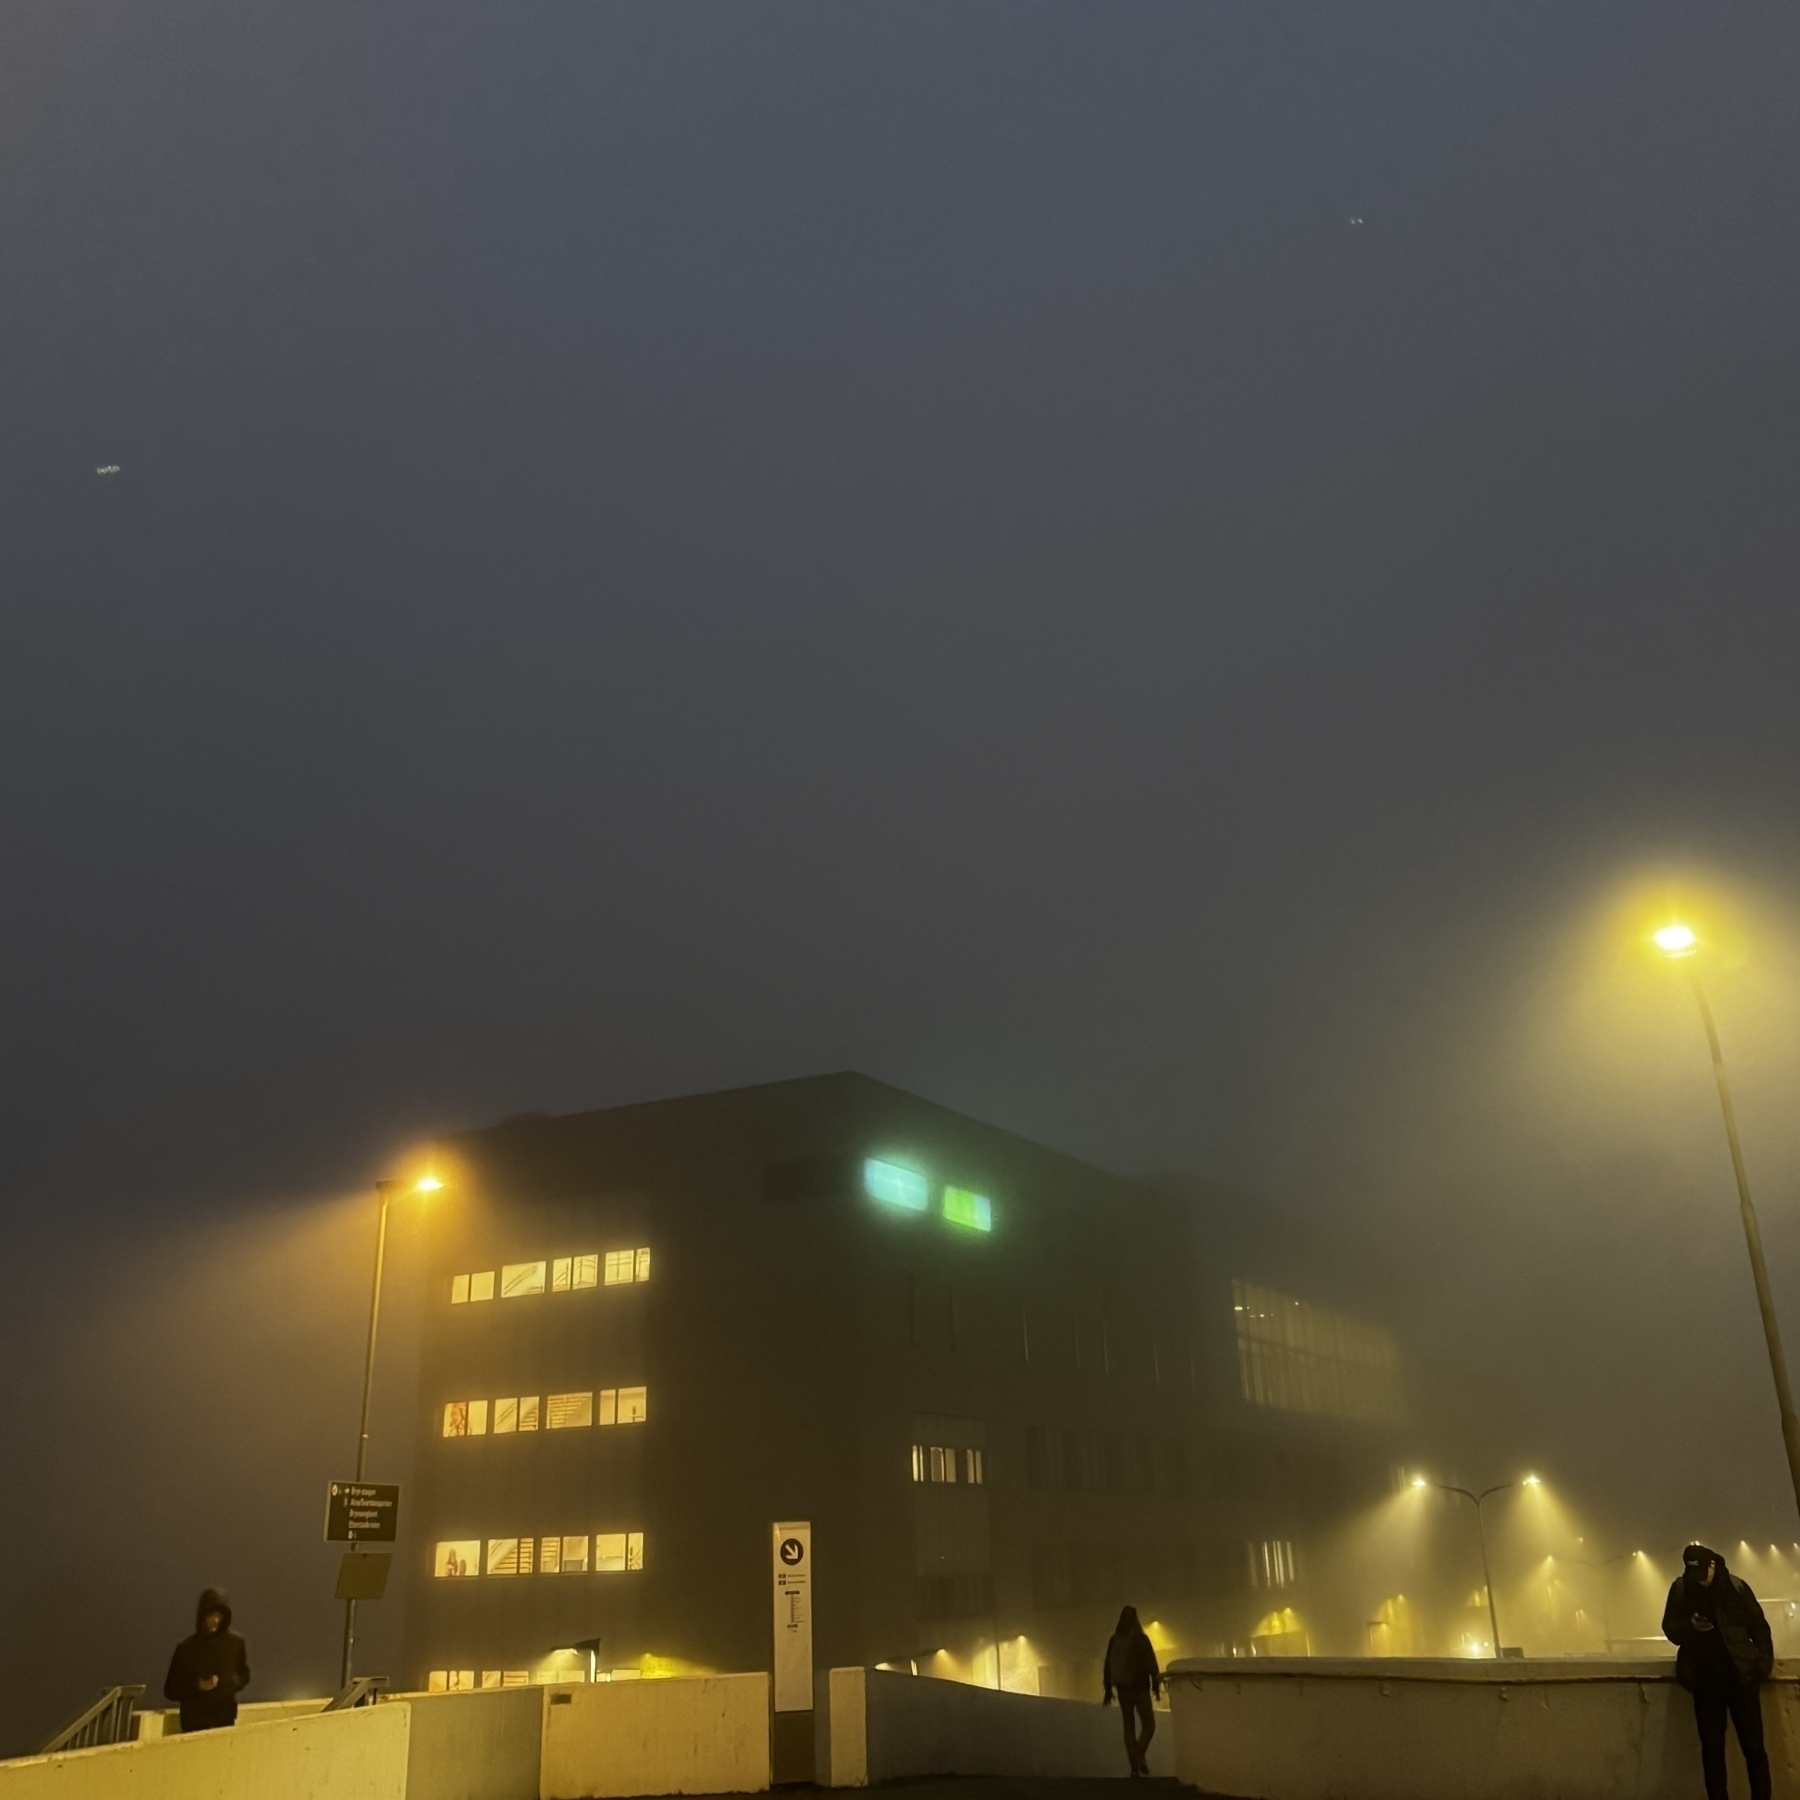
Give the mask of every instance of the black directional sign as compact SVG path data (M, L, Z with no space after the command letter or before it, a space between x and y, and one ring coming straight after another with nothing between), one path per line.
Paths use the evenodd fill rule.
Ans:
M793 1537L785 1537L780 1544L779 1551L780 1558L783 1563L790 1566L797 1565L803 1561L805 1553L804 1547L798 1539Z
M398 1485L334 1482L329 1485L325 1533L326 1542L395 1542L400 1491Z

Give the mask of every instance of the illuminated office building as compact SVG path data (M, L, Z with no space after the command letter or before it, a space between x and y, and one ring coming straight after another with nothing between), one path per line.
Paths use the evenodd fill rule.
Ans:
M883 1663L1052 1694L1097 1691L1099 1651L1121 1604L1134 1603L1173 1653L1358 1648L1359 1619L1336 1620L1308 1587L1309 1561L1324 1532L1390 1481L1403 1398L1387 1333L1289 1293L1265 1256L1225 1265L1200 1208L858 1075L843 1074L563 1117L532 1117L461 1136L442 1147L450 1185L431 1232L418 1451L402 1553L412 1558L404 1680L437 1686L501 1685L557 1676L768 1666L770 1524L812 1521L818 1666Z

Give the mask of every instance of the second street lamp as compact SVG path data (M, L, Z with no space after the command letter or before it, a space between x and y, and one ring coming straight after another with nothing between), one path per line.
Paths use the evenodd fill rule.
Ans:
M1492 1637L1492 1654L1496 1660L1501 1657L1501 1644L1485 1528L1484 1503L1488 1498L1517 1486L1539 1486L1539 1477L1532 1475L1517 1481L1501 1483L1477 1493L1457 1485L1439 1482L1429 1483L1421 1476L1414 1480L1414 1487L1436 1486L1439 1490L1470 1500L1476 1511L1486 1599Z
M1653 933L1653 941L1663 954L1681 965L1694 995L1707 1040L1740 1202L1740 1211L1778 1404L1783 1437L1797 1508L1800 1504L1800 1432L1756 1215L1751 1197L1718 1030L1697 968L1698 936L1689 926L1676 922Z

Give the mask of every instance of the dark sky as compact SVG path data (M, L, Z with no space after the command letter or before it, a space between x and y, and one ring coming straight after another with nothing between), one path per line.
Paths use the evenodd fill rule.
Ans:
M11 0L0 20L0 903L9 978L0 1012L0 1203L21 1255L69 1269L94 1245L246 1225L360 1186L425 1133L462 1124L853 1065L1122 1168L1179 1168L1337 1220L1403 1262L1421 1344L1459 1336L1592 1489L1680 1485L1651 1435L1672 1402L1732 1408L1723 1468L1697 1488L1790 1523L1704 1057L1684 1000L1619 974L1639 883L1702 890L1754 925L1719 976L1771 1246L1800 1337L1798 658L1800 15L1792 5L1008 4L226 4Z

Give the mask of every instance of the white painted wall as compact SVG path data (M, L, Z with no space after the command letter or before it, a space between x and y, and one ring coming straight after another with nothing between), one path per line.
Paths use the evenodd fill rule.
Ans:
M243 1726L321 1713L329 1702L324 1697L294 1700L244 1703L238 1709L238 1725ZM137 1737L141 1741L180 1734L179 1709L170 1707L140 1711L134 1715L137 1723Z
M1128 1772L1118 1707L1008 1693L954 1682L877 1669L831 1669L824 1685L828 1695L827 1755L819 1776L833 1787L863 1786L904 1777L939 1775L1035 1777L1122 1776ZM1172 1774L1176 1764L1169 1716L1161 1713L1148 1756L1152 1774Z
M1627 1663L1592 1660L1484 1662L1425 1659L1260 1659L1179 1661L1167 1672L1173 1704L1177 1775L1189 1786L1246 1800L1695 1800L1703 1791L1691 1697L1675 1683L1670 1661ZM1782 1663L1761 1694L1776 1800L1800 1800L1800 1664ZM1748 1791L1734 1740L1730 1750L1734 1794Z
M542 1800L609 1800L622 1796L762 1792L771 1782L769 1675L759 1673L558 1686L535 1690L544 1696L540 1791Z
M406 1800L411 1711L404 1705L279 1720L208 1732L0 1763L0 1800L248 1800Z

